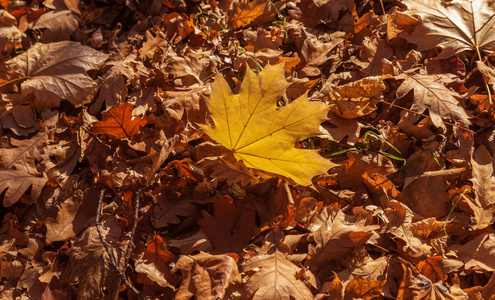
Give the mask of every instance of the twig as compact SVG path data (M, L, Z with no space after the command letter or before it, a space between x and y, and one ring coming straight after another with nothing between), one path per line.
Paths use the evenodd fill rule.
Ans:
M126 286L135 293L137 297L141 300L145 300L145 297L129 282L124 273L119 267L116 262L116 260L113 254L110 249L110 246L104 237L101 228L100 220L101 214L101 209L104 195L105 191L103 188L100 193L97 210L96 221L96 225L99 236L101 240L110 259L112 265L115 269ZM137 226L137 216L134 221L131 236L131 240L128 242L132 244L132 239L134 235L136 224ZM124 269L125 270L129 259L128 254L130 248L129 244L126 250L126 256L125 260ZM136 202L135 216L137 215L138 201L137 199ZM137 197L138 199L141 191L139 191Z

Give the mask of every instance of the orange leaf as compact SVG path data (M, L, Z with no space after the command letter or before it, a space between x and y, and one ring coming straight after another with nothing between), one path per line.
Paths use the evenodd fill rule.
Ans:
M134 107L133 105L128 103L124 103L114 107L106 114L103 120L94 124L91 130L92 133L97 134L107 134L112 135L119 139L126 138L132 139L139 131L141 127L145 125L147 121L146 117L132 117L132 111Z

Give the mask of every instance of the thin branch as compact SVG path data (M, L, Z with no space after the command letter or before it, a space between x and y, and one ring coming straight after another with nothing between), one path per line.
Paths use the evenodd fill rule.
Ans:
M113 266L126 286L135 293L137 297L141 300L145 300L146 299L128 280L124 273L119 267L116 262L116 260L113 254L110 249L110 246L104 237L101 228L100 220L101 214L101 209L104 195L105 191L103 188L100 193L97 210L96 221L96 225L98 233L107 253L110 258L112 266ZM134 235L135 225L137 222L137 218L134 220L132 236ZM125 271L128 261L127 252L126 257L124 268ZM132 239L128 242L132 243ZM127 250L129 252L129 244Z

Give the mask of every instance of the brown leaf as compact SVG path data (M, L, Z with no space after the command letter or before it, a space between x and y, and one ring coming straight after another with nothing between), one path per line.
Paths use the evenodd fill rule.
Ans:
M42 31L40 42L46 43L50 43L70 40L72 33L77 30L79 17L74 13L69 10L56 10L54 11L50 11L43 14L34 22L33 27L39 30L41 29Z
M239 184L242 186L246 186L257 183L259 180L255 178L252 170L247 168L241 161L237 161L231 156L219 157L207 157L198 162L199 166L205 169L206 172L210 177L222 180L226 180L229 185L235 184Z
M9 207L18 201L26 191L28 189L32 186L31 191L31 197L32 201L36 200L40 195L43 188L48 179L49 178L36 177L25 172L21 170L0 170L0 191L4 192L7 188L7 190L5 194L3 203L5 207Z
M464 269L467 271L472 271L491 272L495 271L495 235L492 233L485 233L479 235L465 244L464 245L458 244L452 245L451 247L457 254L458 259L464 262Z
M463 167L454 169L435 171L426 172L419 176L411 177L406 178L405 186L402 192L398 197L399 200L407 205L415 212L425 217L441 217L447 215L451 209L450 194L447 192L448 186L447 180L452 180L466 170Z
M234 28L239 28L250 24L257 19L261 19L265 22L273 19L275 15L275 11L270 7L272 7L270 3L266 1L262 0L249 1L247 0L234 0L231 5L227 13L228 19L228 25Z
M4 63L13 71L13 73L24 79L21 85L22 95L34 94L36 98L34 103L39 107L59 107L61 99L66 99L71 102L74 106L78 107L82 105L88 95L94 91L97 85L86 73L88 70L100 68L103 63L107 59L107 55L88 47L75 42L67 41L47 44L37 43L24 53Z
M258 255L251 258L246 262L243 268L243 272L255 272L245 284L241 299L250 299L254 300L284 298L298 300L313 299L312 293L304 283L296 278L296 274L301 269L287 259L283 253L276 251L275 254Z
M119 291L121 279L114 267L110 264L110 259L103 244L96 244L85 247L74 247L70 249L68 253L69 257L68 263L60 277L63 285L72 285L78 283L77 294L77 299L98 299L110 297L116 297ZM111 247L111 252L115 257L117 263L121 269L124 261L124 256L125 242Z
M317 243L316 247L311 246L308 253L311 257L310 265L314 269L320 268L328 261L342 257L346 253L354 248L364 245L369 240L373 234L372 230L378 229L378 226L365 226L360 223L351 225L345 224L339 220L328 219L318 230L313 233L314 239Z
M354 2L346 0L345 1L333 0L302 0L297 8L298 12L295 11L291 12L293 17L297 19L305 24L310 27L315 27L319 24L328 24L337 20L342 13L344 15L350 12L354 11Z
M183 256L177 262L173 270L176 271L180 270L183 278L175 299L180 300L188 300L194 297L197 299L223 299L226 291L230 284L240 282L240 278L235 260L231 257L227 255L212 255L202 252L193 256Z
M146 125L147 121L146 117L139 117L133 118L132 115L133 105L129 103L124 103L110 109L107 113L102 121L94 123L91 129L92 133L97 134L106 134L115 136L118 139L128 138L131 139L139 132L142 126Z
M405 0L404 3L408 8L407 12L412 15L416 15L420 17L420 23L414 30L411 35L407 36L408 41L418 45L418 50L421 51L439 47L443 50L437 58L447 58L455 55L463 51L474 50L481 52L491 52L495 50L494 28L495 20L493 16L495 13L495 9L491 3L486 1L478 1L462 0L451 2L446 2L431 0Z
M332 112L346 119L352 119L366 115L367 115L376 110L376 103L378 103L382 97L382 91L386 89L382 76L371 76L373 77L368 77L340 86L330 93L329 105Z
M38 134L29 139L22 140L10 139L10 143L16 148L0 148L0 166L6 169L14 169L34 175L38 175L37 163L42 159L42 149L48 142L48 132L39 132Z
M381 294L385 280L381 281L373 279L360 278L362 277L357 276L349 282L346 287L344 295L344 300L359 299L369 300L379 298Z
M447 88L443 83L449 83L455 80L456 76L436 75L420 75L418 74L412 75L404 73L396 77L398 79L406 79L397 90L396 94L398 98L402 98L411 91L414 91L414 102L410 109L419 113L423 113L428 109L431 118L434 125L443 128L446 132L446 128L443 119L450 119L460 123L465 126L470 125L471 123L466 112L459 104L460 95L456 92Z
M255 226L255 213L253 208L249 205L234 204L233 199L227 196L215 198L214 207L215 217L211 216L207 211L201 211L204 218L197 221L207 236L210 242L216 249L211 253L240 253L250 240Z

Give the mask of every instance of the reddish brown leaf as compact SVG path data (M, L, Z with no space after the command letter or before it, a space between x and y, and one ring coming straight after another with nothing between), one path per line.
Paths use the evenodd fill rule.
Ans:
M110 109L102 121L95 123L91 129L92 133L97 134L106 134L115 136L118 139L128 138L131 139L139 132L142 126L146 125L147 121L146 117L137 117L133 118L132 111L134 106L128 103L124 103Z

